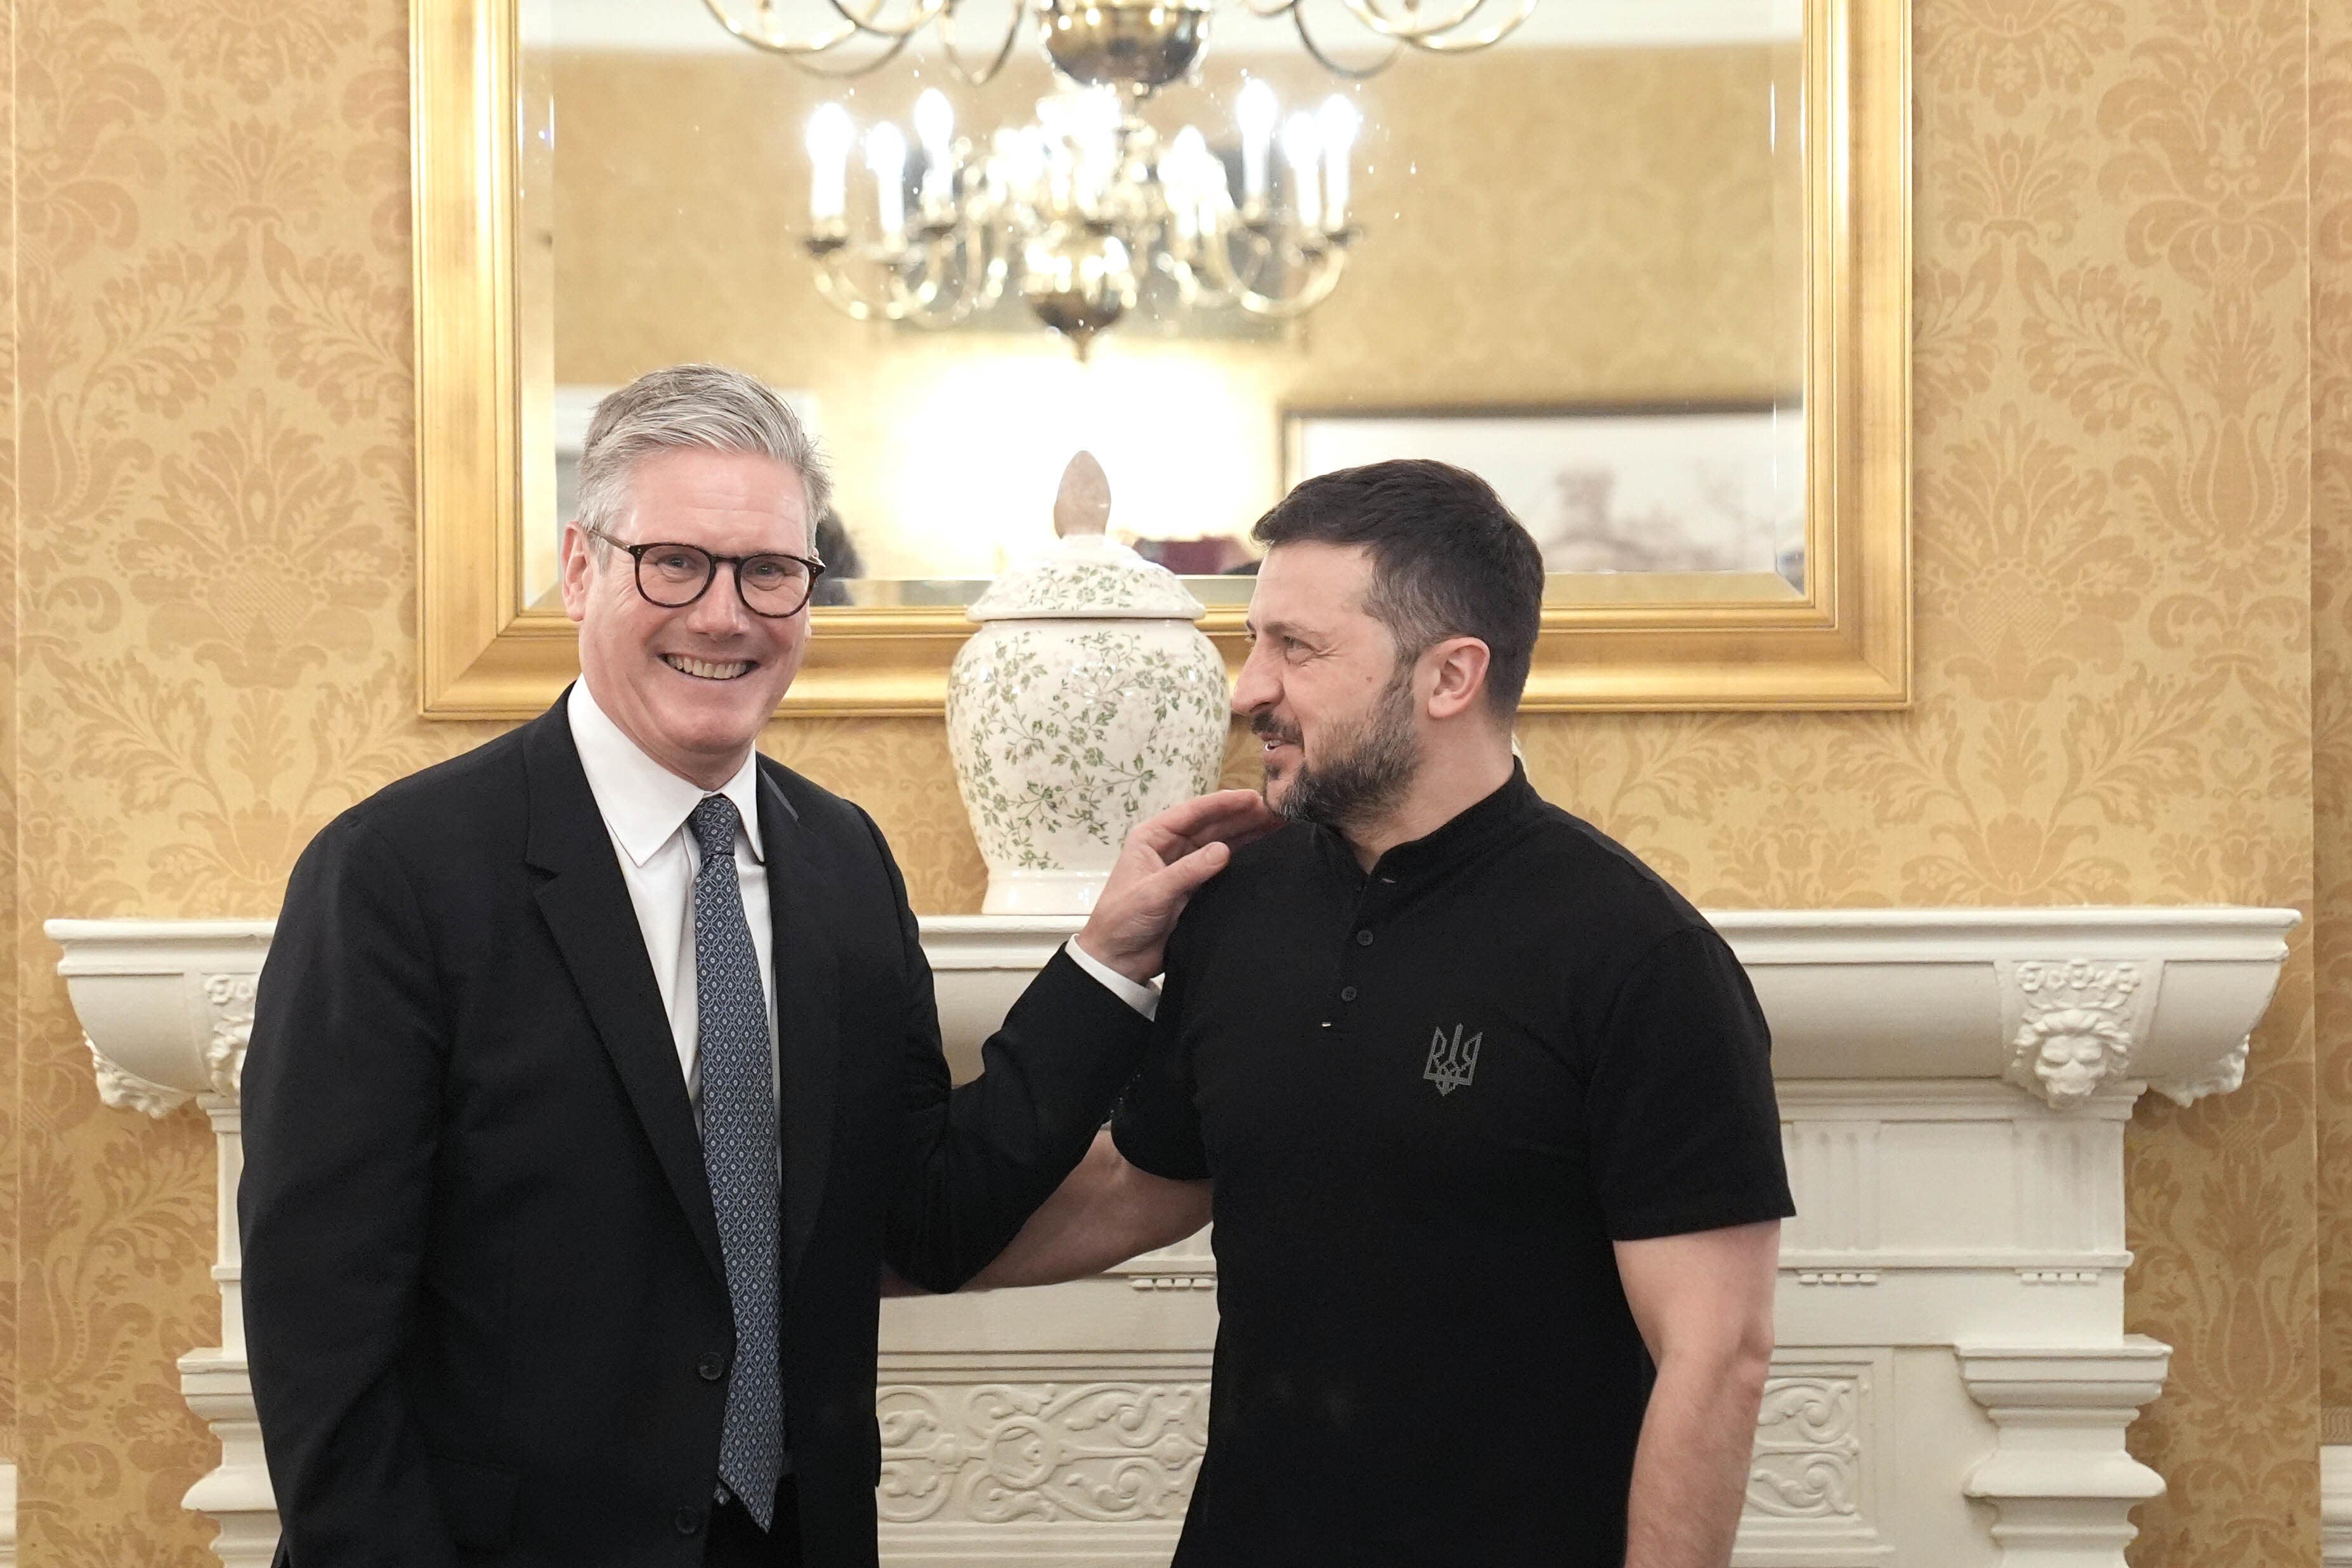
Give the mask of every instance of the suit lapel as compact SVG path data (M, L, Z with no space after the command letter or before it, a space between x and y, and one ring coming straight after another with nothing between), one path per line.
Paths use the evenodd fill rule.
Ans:
M538 904L662 1168L713 1271L723 1282L725 1270L701 1147L670 1026L608 832L587 784L570 731L564 700L533 723L525 747L530 790L528 863L551 875L537 890Z
M835 951L820 918L822 911L843 907L830 879L808 847L807 836L767 765L759 767L761 827L767 858L781 1076L785 1279L791 1280L813 1234L829 1169L840 1050L838 1026L838 974Z

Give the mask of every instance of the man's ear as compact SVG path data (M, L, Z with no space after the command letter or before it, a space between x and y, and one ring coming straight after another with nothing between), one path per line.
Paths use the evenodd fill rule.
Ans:
M1483 703L1490 657L1488 646L1476 637L1462 637L1442 640L1424 652L1423 659L1433 677L1424 704L1431 718L1440 720L1451 720L1474 705Z
M568 618L576 623L583 619L595 563L591 540L577 521L565 523L561 533L559 578L564 609Z

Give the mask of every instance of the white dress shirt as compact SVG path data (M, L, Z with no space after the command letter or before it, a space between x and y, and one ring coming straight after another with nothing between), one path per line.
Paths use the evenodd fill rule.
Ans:
M683 1075L699 1120L698 1022L693 889L702 858L699 844L687 819L709 792L649 758L596 704L584 678L572 687L567 715L590 789L611 837L671 1028ZM720 790L736 807L740 820L735 854L744 911L756 955L766 1009L772 1069L777 1027L770 895L757 802L756 757L751 754Z
M583 677L572 689L566 713L590 789L611 837L670 1026L683 1076L699 1124L698 1023L693 890L702 855L687 819L709 792L649 758L598 706ZM720 791L735 805L740 823L735 845L738 878L765 998L773 1084L778 1032L767 859L758 816L756 756L751 753ZM1086 953L1073 938L1066 947L1081 968L1148 1018L1156 1013L1158 990L1128 979Z

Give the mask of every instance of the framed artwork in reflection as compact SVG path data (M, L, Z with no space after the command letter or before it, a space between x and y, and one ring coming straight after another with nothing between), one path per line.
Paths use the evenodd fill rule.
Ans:
M1772 573L1802 593L1806 500L1802 410L1794 406L1757 404L1599 406L1292 409L1283 418L1285 489L1318 474L1391 458L1429 458L1471 470L1485 479L1537 540L1549 574Z

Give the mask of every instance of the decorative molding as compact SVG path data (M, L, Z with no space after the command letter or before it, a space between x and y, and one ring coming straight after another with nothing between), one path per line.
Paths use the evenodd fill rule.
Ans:
M273 1568L280 1531L250 1384L241 1292L241 1245L236 1218L236 1190L242 1169L241 1108L234 1095L251 1019L251 976L208 979L204 993L214 1006L207 1049L220 1052L211 1070L226 1089L197 1097L215 1137L216 1251L213 1274L221 1295L221 1344L193 1350L178 1357L184 1399L221 1444L221 1463L192 1485L182 1506L213 1519L220 1526L210 1548L226 1568ZM233 1016L242 1008L242 1026Z
M164 1086L138 1076L108 1058L86 1034L83 1040L91 1056L95 1080L101 1102L111 1109L127 1110L160 1119L195 1099L194 1092Z
M1849 1376L1773 1377L1767 1381L1759 1407L1756 1445L1747 1490L1747 1510L1766 1519L1860 1520L1859 1484L1864 1448L1857 1430L1858 1409L1863 1396L1863 1374Z
M2151 1082L2148 1087L2184 1109L2208 1096L2234 1091L2242 1086L2251 1048L2250 1034L2201 1074Z
M1710 916L1747 967L1775 1037L1775 1068L1786 1091L1814 1082L1998 1079L2014 1061L2028 1008L2005 971L2136 967L2128 1053L2132 1071L2174 1094L2221 1092L2277 981L2294 910L2203 907L2071 910L1721 911ZM190 1096L234 1089L215 1079L215 1056L230 1062L246 998L230 989L215 1001L206 986L258 973L274 922L264 921L53 921L46 929L67 950L59 967L94 1047L121 1079ZM1034 970L1078 927L1079 918L926 917L921 925L935 967L943 1023L951 1040L967 1049L987 1032ZM2069 1103L2086 1112L2105 1091Z
M993 1526L881 1523L877 1531L880 1562L887 1568L1040 1568L1050 1563L1072 1568L1167 1568L1177 1548L1181 1521L1097 1525L1083 1521L1065 1520L1048 1523Z
M188 1489L182 1506L217 1521L220 1528L210 1547L225 1568L273 1568L280 1533L240 1331L234 1350L226 1347L194 1351L179 1358L183 1394L193 1412L205 1423L222 1447L222 1462Z
M242 1069L253 1024L257 976L255 973L206 975L202 987L211 1010L211 1032L204 1048L205 1063L214 1092L235 1102L240 1097Z
M1939 1078L1859 1075L1847 1079L1774 1075L1783 1117L1810 1126L1834 1127L1841 1123L1857 1124L1864 1130L1915 1121L1924 1114L1948 1124L1983 1123L2048 1129L2079 1138L2102 1121L2119 1125L2131 1120L2142 1086L2132 1082L2104 1088L2078 1110L2055 1114L2033 1098L2021 1096L2000 1076L2006 1051L1978 1074Z
M1864 1352L1784 1349L1777 1352L1763 1392L1735 1561L1746 1568L1877 1568L1894 1559L1879 1526L1880 1475L1887 1452L1877 1438L1878 1407L1892 1368L1892 1351Z
M992 1384L963 1388L886 1384L877 1396L884 1452L877 1505L882 1521L900 1524L938 1520L998 1525L1031 1521L1086 1520L1101 1524L1181 1519L1207 1437L1208 1384L1161 1384L1113 1381L1066 1386L1051 1384Z
M1181 1274L1151 1275L1135 1273L1130 1264L1121 1266L1113 1272L1129 1274L1130 1288L1139 1290L1213 1290L1216 1287L1216 1280L1213 1271Z
M1906 1252L1882 1248L1869 1257L1870 1269L1892 1277L1918 1272L1959 1271L2051 1272L2045 1253L2023 1248L1987 1249L1946 1246ZM1853 1263L1852 1254L1837 1255L1793 1249L1784 1246L1780 1259L1782 1273L1834 1273ZM2129 1267L2131 1254L2121 1251L2086 1256L2090 1266L2084 1272L2118 1271Z
M101 1097L108 1105L162 1117L201 1097L237 1098L246 1040L251 1026L254 986L274 929L274 921L59 920L47 921L44 931L64 951L58 967L90 1046Z
M2320 1448L2320 1512L2321 1558L2324 1568L2352 1568L2352 1446L2329 1444Z
M1211 1242L1211 1227L1204 1227L1192 1237L1112 1267L1107 1273L1127 1279L1132 1289L1139 1290L1213 1290L1216 1287L1216 1263Z
M1999 1433L1995 1451L1969 1472L1964 1495L1991 1503L1999 1515L1991 1530L2007 1563L2033 1568L2123 1568L2123 1550L2138 1532L2128 1518L2132 1506L2164 1494L2164 1479L2126 1452L2125 1432L2142 1408L2160 1394L2168 1366L2169 1348L2143 1336L2130 1335L2113 1344L2092 1346L1959 1344L1960 1374L1969 1394L1990 1415Z
M877 1401L884 1446L879 1509L884 1526L1002 1527L1066 1521L1104 1525L1181 1521L1206 1441L1208 1387L1204 1382L1170 1384L1127 1380L1077 1384L1030 1382L971 1384L885 1383ZM1800 1351L1777 1364L1761 1401L1741 1561L1757 1546L1780 1552L1809 1545L1826 1562L1878 1563L1887 1559L1871 1514L1876 1450L1867 1438L1874 1381L1886 1360L1813 1362Z
M2012 1163L2019 1187L2018 1241L2031 1250L2047 1255L2043 1266L2092 1262L2092 1255L2122 1253L2125 1226L2118 1191L2103 1177L2106 1168L2119 1154L2121 1131L2116 1122L2103 1122L2084 1102L2058 1107L2059 1114L2041 1113L2014 1124L2016 1143ZM2124 1084L2102 1092L2106 1100L2137 1100L2137 1089Z
M1882 1169L1880 1143L1881 1123L1875 1119L1820 1120L1804 1114L1801 1105L1783 1100L1783 1154L1792 1192L1802 1195L1796 1218L1782 1228L1783 1253L1795 1247L1822 1251L1864 1251L1879 1247Z
M2014 1014L2015 1024L2005 1028L2012 1053L2002 1076L2008 1081L2037 1096L2053 1110L2074 1110L2086 1103L2103 1083L2130 1079L2136 1042L2147 1010L2140 997L2152 1002L2156 990L2142 963L2128 961L2104 962L2078 958L2063 961L2034 960L2003 961L1995 965L2002 984L2004 1018Z

